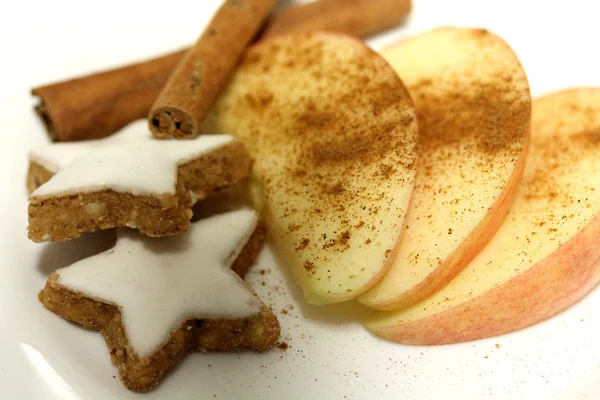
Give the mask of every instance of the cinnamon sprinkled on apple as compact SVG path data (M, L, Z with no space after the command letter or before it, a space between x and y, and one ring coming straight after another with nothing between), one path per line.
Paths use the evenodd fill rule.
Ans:
M523 168L530 131L531 100L527 78L515 54L501 38L484 30L453 28L439 28L394 45L381 52L402 78L415 102L419 126L419 156L416 162L418 174L404 233L395 261L382 281L359 300L365 304L380 309L402 308L428 297L452 279L477 253L472 250L483 246L493 235L514 197L514 189Z
M384 265L387 249L395 245L400 234L416 171L415 164L417 149L417 119L410 95L396 74L383 59L358 40L337 34L325 33L305 33L274 38L261 42L249 50L229 88L217 104L213 116L219 125L214 131L234 132L244 141L255 160L255 170L263 179L264 191L271 215L269 228L275 239L286 243L283 247L292 251L292 257L300 261L301 277L335 281L335 287L322 293L336 292L347 299L350 292L353 298L363 290L354 290L370 282ZM360 271L349 254L366 247L368 241L370 263L380 265ZM357 276L347 283L349 275ZM372 237L364 236L373 229ZM382 243L382 231L387 236Z

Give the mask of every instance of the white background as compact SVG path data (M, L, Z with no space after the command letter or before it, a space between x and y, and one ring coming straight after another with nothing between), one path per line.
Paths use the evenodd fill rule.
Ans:
M285 352L276 349L264 354L191 354L155 391L144 395L131 394L119 383L100 334L86 331L66 322L42 308L36 297L50 271L102 248L101 234L64 244L35 245L26 239L27 209L25 186L27 151L32 145L47 141L41 125L34 116L29 90L32 86L162 53L195 41L218 1L57 1L4 1L0 26L0 122L4 141L0 148L1 228L0 299L0 399L168 399L257 398L324 399L328 398L467 399L475 398L560 399L600 399L600 315L595 311L600 305L600 290L596 290L572 308L543 323L514 334L458 345L431 347L408 347L381 341L364 330L357 319L367 311L352 304L318 308L305 305L294 286L265 251L249 280L266 302L273 306L280 318L284 340L292 347ZM416 0L412 17L403 27L369 42L375 49L415 33L441 25L485 27L499 34L515 49L528 74L533 95L574 86L600 86L600 62L598 50L600 5L598 1L516 1ZM288 314L280 314L281 308L293 305ZM260 267L272 271L261 277Z

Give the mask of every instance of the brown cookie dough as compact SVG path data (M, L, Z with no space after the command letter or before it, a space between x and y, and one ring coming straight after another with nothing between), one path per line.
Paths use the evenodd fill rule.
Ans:
M47 309L54 312L63 318L81 325L86 328L100 331L103 335L110 353L112 362L118 367L121 380L128 389L139 392L147 391L156 386L165 374L182 360L183 356L189 352L197 350L235 351L249 349L266 350L273 346L279 337L280 329L277 318L269 308L265 305L259 314L252 317L238 320L190 320L185 322L172 334L170 339L152 357L140 358L130 347L121 322L121 314L116 306L107 304L78 294L60 286L55 280L55 276L51 275L45 287L39 294L39 299Z
M61 285L58 273L54 272L49 278L44 288L38 296L43 305L63 318L81 325L86 328L100 331L104 336L113 363L118 367L121 380L129 390L142 392L152 389L171 368L178 364L185 354L191 351L236 351L250 349L261 351L271 348L279 337L280 329L277 318L265 304L261 303L259 312L246 318L230 319L191 319L184 322L172 332L170 338L150 356L142 357L137 354L130 344L126 334L120 310L116 305L101 301ZM264 240L264 225L258 222L253 232L233 262L232 269L242 277L255 261Z
M189 221L192 216L191 207L196 200L206 197L209 193L229 186L248 176L252 167L252 162L242 143L237 140L229 143L178 166L178 180L176 193L172 195L152 196L143 196L109 190L94 192L84 192L63 196L37 196L34 192L29 199L29 238L35 242L60 241L78 237L87 232L126 226L137 229L143 234L150 236L167 236L181 233L189 228ZM52 172L31 161L27 180L29 189L33 191L48 181L52 176Z

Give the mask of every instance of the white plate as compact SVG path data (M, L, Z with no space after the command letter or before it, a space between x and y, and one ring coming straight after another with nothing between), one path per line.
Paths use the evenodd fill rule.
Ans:
M0 148L0 182L2 194L0 298L0 399L145 399L280 398L298 399L355 398L521 398L525 399L576 398L598 399L600 391L600 316L593 311L600 306L600 290L596 290L575 306L543 323L509 335L464 344L434 347L414 347L391 344L368 334L358 320L367 311L353 304L314 308L305 304L293 283L265 250L248 280L264 300L277 311L282 327L282 339L291 346L286 352L276 349L264 354L192 354L153 391L142 396L127 391L118 380L116 368L112 366L101 335L66 322L41 307L36 296L50 272L100 248L102 234L67 243L37 245L26 240L27 204L25 189L26 153L31 145L47 141L41 125L34 116L28 91L31 86L153 55L194 41L219 1L179 1L159 2L108 1L96 2L11 2L3 7L3 21L0 25L0 107L4 144ZM468 1L417 1L411 21L401 28L370 42L375 48L440 24L486 27L504 37L514 47L527 70L534 95L566 87L600 85L598 2ZM280 310L293 306L285 315ZM271 272L262 276L260 268Z

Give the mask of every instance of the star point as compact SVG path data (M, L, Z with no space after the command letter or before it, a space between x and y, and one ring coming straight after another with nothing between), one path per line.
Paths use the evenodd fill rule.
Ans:
M169 338L169 334L191 319L240 319L259 313L262 304L240 277L231 270L231 265L257 226L256 213L252 210L244 209L214 216L194 223L188 232L177 236L158 239L145 237L127 229L119 229L117 241L113 248L57 271L59 285L96 300L117 306L121 312L123 325L131 347L142 357L150 356Z

